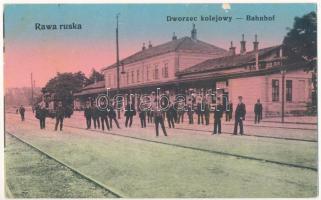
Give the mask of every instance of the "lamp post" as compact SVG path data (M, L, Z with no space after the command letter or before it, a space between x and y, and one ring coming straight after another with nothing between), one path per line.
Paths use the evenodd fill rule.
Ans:
M119 92L120 88L120 84L119 67L119 50L118 33L118 20L120 13L117 13L116 18L116 59L117 75L117 95L118 95L120 91ZM120 119L120 111L118 103L118 100L117 103L117 111L118 119Z

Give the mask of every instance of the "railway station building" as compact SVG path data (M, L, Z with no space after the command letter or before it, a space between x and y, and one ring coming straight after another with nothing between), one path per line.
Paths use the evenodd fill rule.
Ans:
M284 105L285 113L289 115L296 114L303 114L307 109L307 104L311 102L312 86L311 73L305 71L307 64L302 59L290 60L282 54L282 45L278 45L260 49L256 35L251 50L247 51L246 42L243 35L240 42L241 47L238 53L232 43L228 50L223 49L211 44L202 41L197 38L197 31L194 24L190 36L179 38L174 34L170 41L160 45L154 46L149 42L148 46L143 45L142 49L136 53L121 60L120 73L120 90L117 92L117 65L113 64L102 69L106 80L84 87L80 92L75 94L76 99L75 106L80 107L89 99L92 99L109 88L110 94L122 93L149 94L156 91L158 87L162 93L166 93L173 97L176 94L182 94L186 95L186 101L191 101L190 97L196 94L200 94L204 98L206 93L216 92L216 96L224 95L223 102L231 101L235 106L238 101L238 96L243 96L243 102L247 105L248 116L254 115L253 111L255 102L259 99L263 105L263 116L276 116L280 115L282 103ZM207 99L210 104L215 104L215 98ZM196 99L197 102L203 99Z

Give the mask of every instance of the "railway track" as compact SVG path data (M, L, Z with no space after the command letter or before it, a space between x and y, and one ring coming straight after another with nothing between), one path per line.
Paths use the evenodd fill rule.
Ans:
M122 198L126 197L125 195L120 192L115 190L116 189L111 189L111 187L107 186L104 184L98 181L93 178L82 173L76 169L65 163L61 161L55 157L44 151L20 138L14 134L11 133L7 131L5 131L5 134L7 134L16 139L22 143L25 144L35 150L41 154L45 156L49 159L53 160L63 166L67 168L76 174L90 182L99 187L105 190L113 195L117 198ZM11 195L11 193L8 194Z
M93 132L97 133L113 135L114 136L133 139L147 142L159 144L180 148L193 150L203 152L220 155L226 156L255 161L274 164L288 167L292 167L302 169L310 170L314 171L318 171L318 169L317 168L305 166L294 164L283 162L254 157L237 154L224 152L220 151L205 149L178 144L176 144L165 142L149 139L127 135L121 134L117 134L111 131L105 132L107 131L98 130L94 130L77 127L69 125L63 125L66 127L72 128L80 130L84 130ZM54 123L48 122L52 124ZM31 122L31 119L27 119L30 120ZM35 120L32 121L35 122Z

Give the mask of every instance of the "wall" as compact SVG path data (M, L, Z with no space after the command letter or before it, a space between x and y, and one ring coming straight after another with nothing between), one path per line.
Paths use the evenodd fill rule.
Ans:
M254 106L257 101L259 98L264 108L267 102L266 101L265 85L266 81L266 77L264 76L255 76L257 77L252 77L233 79L229 79L228 82L228 87L229 97L233 104L234 112L238 103L238 97L241 96L243 97L243 102L246 106L246 110L247 112L246 117L254 117Z
M238 101L238 96L243 96L243 101L246 105L247 109L247 116L254 117L254 105L259 97L259 99L263 105L263 116L281 116L282 100L282 78L281 74L273 74L271 75L252 77L233 79L228 80L229 99L232 100L235 109ZM287 72L285 76L285 80L292 80L292 102L285 102L285 113L288 115L298 114L303 113L306 109L306 103L311 101L311 74L307 73L302 70L297 70L295 71ZM272 102L272 80L279 80L279 102ZM286 95L286 92L283 93Z
M285 72L285 80L292 80L292 102L286 102L286 92L284 92L285 98L284 96L285 102L285 113L288 114L298 113L302 112L306 110L306 104L311 101L311 93L312 89L311 84L311 74L303 71L304 70L295 70L297 71ZM268 115L276 115L281 113L282 103L281 97L282 91L282 78L281 74L274 74L269 76L268 81L268 93L267 91L269 101L268 106ZM279 92L280 94L279 102L272 102L272 80L279 80L280 86ZM284 88L286 88L286 84L284 84Z

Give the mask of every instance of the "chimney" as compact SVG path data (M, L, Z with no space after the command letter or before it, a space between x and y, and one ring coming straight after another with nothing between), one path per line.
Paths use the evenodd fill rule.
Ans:
M244 39L244 34L242 34L242 41L239 43L241 43L240 54L245 54L246 52L246 41Z
M191 37L193 40L197 40L197 31L195 27L195 24L193 24L193 28L191 32Z
M143 43L142 49L144 52L145 48L146 50L145 43Z
M177 40L177 35L176 37L175 32L173 32L172 40Z
M231 43L231 45L229 49L229 55L233 56L237 53L235 51L236 49L237 48L233 46L233 41L231 41L230 45Z
M153 47L152 46L151 41L149 41L148 49L149 48Z
M253 51L258 51L258 47L259 43L257 40L257 34L255 34L255 41L253 43Z

